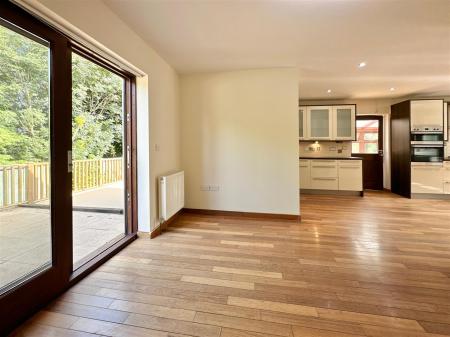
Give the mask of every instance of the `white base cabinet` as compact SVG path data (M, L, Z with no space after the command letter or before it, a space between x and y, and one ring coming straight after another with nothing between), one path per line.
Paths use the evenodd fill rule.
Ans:
M423 193L428 194L444 194L444 170L442 164L432 165L423 165L417 164L411 166L411 194L419 194Z
M444 184L444 194L450 194L450 161L446 161L448 162L444 162L443 168Z
M319 190L336 191L363 191L362 172L362 160L344 160L322 159L300 159L300 188L303 189Z
M338 166L339 164L339 190L354 191L363 191L363 181L362 160L346 160L344 161L339 161Z
M338 190L338 172L337 161L333 160L311 160L311 189L328 190Z
M300 188L303 189L310 189L311 187L311 170L310 161L308 160L300 160L299 171L300 177Z

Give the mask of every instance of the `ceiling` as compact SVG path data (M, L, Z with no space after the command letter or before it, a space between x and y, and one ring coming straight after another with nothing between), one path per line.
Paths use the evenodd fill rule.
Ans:
M107 5L138 34L151 45L181 74L201 72L272 67L298 67L300 96L303 99L369 98L396 97L408 95L450 96L450 0L269 0L103 0ZM360 69L358 64L363 61L368 64Z

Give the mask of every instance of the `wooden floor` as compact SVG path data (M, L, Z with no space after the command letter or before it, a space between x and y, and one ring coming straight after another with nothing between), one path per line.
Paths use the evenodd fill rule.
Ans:
M302 196L302 222L262 221L203 216L183 215L170 231L153 240L140 238L29 321L17 332L16 336L138 336L265 337L284 336L307 337L355 337L362 336L385 337L413 337L450 335L450 201L410 200L383 193L371 192L364 197Z

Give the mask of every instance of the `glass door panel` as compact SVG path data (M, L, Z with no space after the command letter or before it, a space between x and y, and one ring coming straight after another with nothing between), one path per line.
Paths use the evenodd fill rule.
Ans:
M51 186L50 167L51 150L50 145L50 49L49 43L0 19L0 293L12 287L52 265L52 235L50 195Z
M73 199L73 266L74 270L97 255L124 236L126 231L125 200L125 156L124 79L111 71L76 53L72 53L72 151L73 167L72 171Z
M314 139L329 139L331 136L330 131L331 133L330 127L331 123L330 108L310 108L309 113L308 111L309 117L308 124L310 128L310 137Z
M352 138L352 116L353 118L352 109L350 108L337 108L336 111L336 138Z
M356 120L357 134L357 141L352 142L352 154L378 154L379 148L379 120L373 119L374 120L367 119L363 120Z
M304 119L305 113L306 113L304 108L299 108L299 138L304 138L305 126Z

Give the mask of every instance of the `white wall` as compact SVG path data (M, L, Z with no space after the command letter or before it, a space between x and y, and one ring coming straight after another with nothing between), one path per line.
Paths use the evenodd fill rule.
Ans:
M186 183L186 207L191 208L285 214L299 215L298 126L298 82L295 69L288 69L268 69L199 74L181 77L182 164L185 171ZM219 185L219 191L201 191L201 185Z
M139 231L149 231L158 225L157 217L157 197L156 182L157 176L169 171L180 168L180 131L179 108L179 89L178 76L174 69L133 31L108 7L100 0L78 1L39 0L42 4L84 32L146 73L149 76L138 81L138 142L138 175Z

